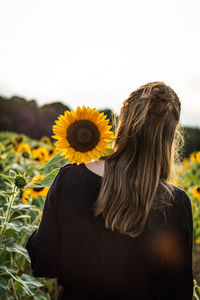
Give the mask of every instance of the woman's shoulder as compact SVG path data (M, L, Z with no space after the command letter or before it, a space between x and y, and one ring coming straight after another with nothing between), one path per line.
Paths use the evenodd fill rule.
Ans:
M57 177L62 178L70 178L77 177L75 178L82 176L83 172L83 163L79 164L79 165L76 163L70 164L72 163L68 163L63 166L61 167L60 168L57 174Z
M72 163L74 164L69 163L59 168L56 178L56 183L63 182L65 186L67 184L79 183L83 181L83 179L87 179L87 181L98 182L101 177L101 176L93 172L88 168L86 166L84 163L76 164L78 163Z
M173 184L174 190L174 205L176 209L183 209L185 213L190 214L191 212L191 200L188 194L182 189L181 188L174 185Z

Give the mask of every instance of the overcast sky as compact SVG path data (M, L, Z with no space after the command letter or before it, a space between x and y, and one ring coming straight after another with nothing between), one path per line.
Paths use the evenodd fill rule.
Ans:
M78 106L84 105L99 108L111 108L114 112L119 113L122 103L134 89L145 83L152 81L163 81L171 86L178 94L182 103L181 121L182 125L200 126L200 0L164 0L57 0L0 0L0 95L8 96L17 95L30 99L36 99L39 105L60 100L74 109Z

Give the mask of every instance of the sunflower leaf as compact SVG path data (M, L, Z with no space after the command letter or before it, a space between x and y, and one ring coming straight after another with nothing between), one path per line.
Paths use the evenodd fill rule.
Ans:
M48 167L53 165L57 163L62 161L66 161L66 159L59 155L61 154L63 150L61 151L49 160L46 164L39 168L39 170L41 170Z
M41 179L42 180L37 181L37 185L35 182L34 185L28 185L23 188L29 188L33 186L34 188L43 187L45 186L50 187L53 182L54 179L60 169L61 168L57 168L51 171L51 172Z
M42 186L43 185L35 183L33 184L29 184L23 187L25 188L22 189L38 188ZM38 180L37 182L39 182Z
M22 255L26 258L29 263L31 262L30 259L30 258L26 249L20 245L16 243L14 243L11 245L6 247L6 250L9 252L13 252L18 253Z

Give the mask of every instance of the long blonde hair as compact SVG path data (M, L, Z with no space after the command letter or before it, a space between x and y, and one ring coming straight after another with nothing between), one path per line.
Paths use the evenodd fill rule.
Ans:
M113 231L116 230L133 238L141 234L144 229L151 208L156 207L161 207L163 203L170 205L170 199L173 199L173 186L170 181L171 179L174 160L180 158L180 153L178 153L184 142L183 136L179 122L180 117L181 103L176 93L168 86L161 82L152 82L142 86L130 94L130 96L124 101L121 109L111 152L105 159L104 177L102 179L102 184L98 198L93 207L95 216L102 215L105 220L105 226Z

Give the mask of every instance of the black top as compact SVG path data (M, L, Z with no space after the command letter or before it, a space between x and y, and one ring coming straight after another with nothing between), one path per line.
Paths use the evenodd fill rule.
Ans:
M102 177L89 170L83 163L79 165L75 163L61 167L48 192L46 198L41 222L38 229L34 231L28 240L26 247L30 256L33 276L51 278L57 278L58 284L63 286L58 299L93 299L104 299L163 300L192 300L193 286L192 253L193 231L193 225L190 198L183 190L175 186L175 197L172 207L166 210L165 216L157 210L149 214L152 218L152 222L147 223L143 232L139 237L133 238L105 228L103 216L94 217L92 209L93 204L97 198L101 185Z

